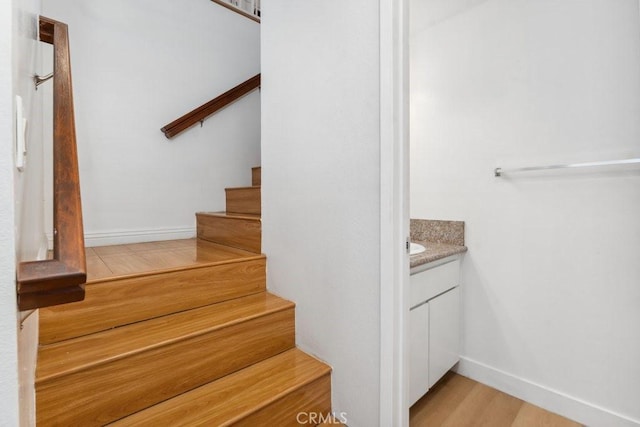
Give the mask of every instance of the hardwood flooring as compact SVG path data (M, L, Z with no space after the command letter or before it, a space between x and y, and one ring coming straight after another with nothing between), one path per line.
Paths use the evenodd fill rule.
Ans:
M416 427L578 427L582 425L577 423L467 378L450 372L441 381L437 383L431 391L412 406L410 412L410 427Z
M265 291L266 278L265 274L266 262L265 256L196 239L183 240L87 248L87 263L89 280L85 288L85 299L81 303L47 307L40 311L40 344L47 344L145 320Z
M133 244L93 247L86 248L86 258L88 277L88 281L103 279L132 274L174 268L186 267L246 257L255 256L255 254L210 242L194 239L184 239Z
M330 380L331 368L297 349L292 349L231 374L217 381L192 390L174 398L139 412L114 423L113 427L136 426L190 426L244 426L248 427L269 426L288 426L301 425L296 422L298 413L329 413L331 407Z

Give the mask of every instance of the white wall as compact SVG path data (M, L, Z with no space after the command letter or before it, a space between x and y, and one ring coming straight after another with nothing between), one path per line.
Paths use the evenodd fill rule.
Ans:
M14 198L15 206L15 228L16 232L15 253L18 261L29 261L46 258L47 245L45 230L43 164L44 141L43 136L43 93L35 90L33 83L33 74L44 74L42 68L42 45L38 40L38 17L42 8L42 0L13 0L13 95L20 95L23 101L24 116L27 120L26 137L27 153L24 168L20 172L13 168L15 188ZM20 426L35 426L35 392L34 388L38 338L38 311L21 312L18 318L18 352L20 411Z
M43 93L34 89L33 74L44 75L42 64L42 44L38 40L38 16L41 10L41 0L15 1L14 12L13 69L14 74L13 89L15 95L21 96L23 104L23 114L27 120L26 141L27 153L23 170L13 169L15 180L15 211L17 256L20 261L42 259L46 256L45 222L43 213L44 207L43 154Z
M17 261L29 261L46 259L47 241L45 233L43 159L44 151L43 128L43 91L36 91L33 82L33 74L43 75L42 68L42 45L38 40L38 16L41 10L41 0L18 1L14 0L13 78L13 93L22 96L24 116L27 120L26 137L27 154L22 172L13 167L14 176L15 228L15 251ZM19 387L20 405L20 426L35 426L35 374L38 340L38 310L31 310L19 313L18 322Z
M13 184L13 110L11 53L12 49L12 2L1 2L0 7L0 197L0 341L0 394L3 398L0 400L1 426L16 426L19 421L17 340L16 319L15 266L16 259L14 245L15 240L14 225Z
M534 1L492 0L472 4L441 16L429 16L429 7L421 9L432 25L417 26L411 37L412 78L411 213L413 217L466 220L468 252L463 267L463 353L461 372L590 425L638 425L640 421L640 267L637 261L640 245L640 170L637 166L591 170L546 172L493 178L493 168L640 157L640 26L637 0Z
M300 2L272 0L263 4L262 35L262 70L263 250L268 256L268 290L296 302L296 340L300 347L326 361L333 367L333 410L347 412L348 426L378 426L379 415L380 291L380 239L379 24L378 7L365 0L345 2L320 0Z
M0 180L0 249L2 253L0 260L0 340L3 344L0 348L0 394L3 398L0 407L1 416L0 425L12 426L21 425L34 425L34 377L37 346L37 312L24 323L24 328L20 330L20 319L27 313L18 314L16 304L15 266L17 261L37 259L45 254L46 242L44 233L42 163L42 116L41 99L33 88L32 77L38 70L40 55L37 39L37 16L41 7L40 0L20 1L15 0L0 5L0 133L3 143L0 149L0 166L3 176ZM23 172L18 172L14 165L14 102L16 94L22 97L24 116L27 120L27 159Z
M85 230L89 245L178 237L194 233L196 211L224 210L224 187L250 185L250 167L260 165L260 94L256 91L205 121L204 127L195 127L169 141L160 131L161 127L260 72L259 51L259 25L208 0L184 0L94 1L50 0L44 6L44 14L69 24Z

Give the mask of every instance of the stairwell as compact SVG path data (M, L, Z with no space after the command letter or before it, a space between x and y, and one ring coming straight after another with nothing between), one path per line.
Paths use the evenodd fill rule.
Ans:
M310 420L326 420L331 411L331 370L329 366L297 349L295 345L295 304L266 292L266 256L261 254L260 167L252 170L252 187L226 189L226 213L197 213L197 240L128 245L127 250L155 248L153 262L133 261L135 252L117 252L116 247L88 248L87 262L89 274L84 301L40 309L40 343L36 376L37 425L42 426L199 426L258 426L314 424Z

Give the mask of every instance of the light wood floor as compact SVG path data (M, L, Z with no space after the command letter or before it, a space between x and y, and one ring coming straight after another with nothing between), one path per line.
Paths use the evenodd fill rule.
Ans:
M426 395L412 406L410 413L410 427L417 427L527 427L577 427L582 425L577 423L489 387L454 373L450 372Z
M151 271L191 266L201 264L225 261L246 257L256 257L255 253L250 252L196 239L165 241L96 247L86 247L86 257L88 281Z

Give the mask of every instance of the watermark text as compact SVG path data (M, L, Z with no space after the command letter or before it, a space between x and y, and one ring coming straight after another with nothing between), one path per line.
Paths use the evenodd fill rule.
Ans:
M300 424L305 425L307 424L312 425L316 425L324 423L338 423L347 424L347 413L345 412L334 413L334 412L329 413L307 412L299 412L296 417L296 421Z

